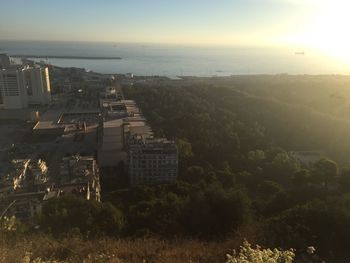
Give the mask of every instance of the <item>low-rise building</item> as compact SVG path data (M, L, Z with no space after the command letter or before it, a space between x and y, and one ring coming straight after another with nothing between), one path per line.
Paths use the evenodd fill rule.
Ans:
M64 157L60 166L60 175L61 181L58 187L63 195L66 194L74 194L82 197L88 200L95 200L100 201L100 190L101 192L100 183L99 170L96 161L93 157L89 156L73 156L71 157Z
M60 193L59 191L54 191L46 190L44 191L22 192L15 192L8 195L4 197L0 197L0 209L3 213L3 216L10 217L14 216L22 222L27 223L34 223L33 219L37 216L41 214L42 208L45 202L46 201L52 198L59 197Z
M117 90L117 87L113 86L109 86L107 87L106 87L105 91L100 93L100 99L99 103L102 108L103 106L103 105L109 102L116 102L121 100L122 99L122 95L121 95L120 91Z
M21 187L23 182L26 177L27 171L28 166L30 162L30 159L15 159L17 160L12 160L13 170L9 175L7 179L7 183L10 183L14 190Z
M40 159L38 160L32 160L29 164L28 170L27 171L28 175L27 176L30 181L31 184L36 187L43 186L47 183L48 183L48 168L45 161L44 161Z
M41 160L21 159L17 159L12 161L12 165L13 169L10 173L2 177L0 181L0 195L4 196L15 192L16 191L40 191L45 189L48 181L47 173L48 169L45 162Z
M19 193L14 193L7 196L0 201L0 207L1 211L6 211L5 216L10 217L14 216L21 221L27 223L31 221L35 216L41 213L43 198L46 192L21 192Z
M103 115L109 118L121 118L128 117L129 115L126 107L124 103L119 101L109 101L107 102L103 102L102 111Z
M3 178L0 182L0 211L2 211L3 215L9 217L14 216L23 222L30 223L35 216L41 213L43 202L49 199L49 198L58 196L60 192L51 193L48 187L48 179L47 175L48 169L45 162L41 160L32 159L20 159L12 161L13 171Z

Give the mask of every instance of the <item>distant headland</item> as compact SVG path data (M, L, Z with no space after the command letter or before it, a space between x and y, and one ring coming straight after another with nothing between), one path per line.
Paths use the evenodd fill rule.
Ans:
M47 58L58 59L78 59L97 60L118 60L122 59L121 57L107 56L81 56L71 55L73 56L67 55L30 55L16 54L14 55L10 55L10 57L19 58L33 58L38 59L43 58L43 59Z

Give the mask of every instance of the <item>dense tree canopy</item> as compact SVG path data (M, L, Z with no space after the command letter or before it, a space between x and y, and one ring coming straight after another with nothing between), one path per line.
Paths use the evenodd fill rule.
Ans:
M345 139L344 131L350 131L350 125L346 122L326 115L324 111L311 110L310 104L296 106L277 99L280 95L270 96L257 96L257 90L250 89L210 87L204 86L168 87L135 86L124 90L127 96L137 101L156 133L176 140L180 154L180 167L179 178L184 184L180 182L173 186L160 186L148 188L150 200L167 200L158 193L169 193L169 187L176 201L172 215L167 211L168 220L176 222L178 233L194 236L217 237L232 233L248 225L253 226L256 235L260 236L262 244L286 248L293 247L301 249L312 244L322 249L321 255L325 258L342 258L349 254L343 247L350 240L349 235L341 230L347 228L347 193L350 189L349 169L345 168L340 169L338 163L326 157L313 162L303 163L295 156L294 151L323 150L325 156L336 158L338 162L343 164L350 152L350 145L347 139L340 143L339 138ZM113 200L120 200L120 193L116 192L109 197ZM331 237L333 241L326 241L327 237ZM124 208L127 219L129 212Z
M83 199L72 196L67 196L57 199L51 199L44 205L42 213L39 220L40 225L43 229L57 235L67 234L70 230L75 229L85 235L90 235L94 236L99 235L111 235L116 236L120 234L124 224L124 220L121 212L111 204L107 203L99 203L95 201L87 201Z

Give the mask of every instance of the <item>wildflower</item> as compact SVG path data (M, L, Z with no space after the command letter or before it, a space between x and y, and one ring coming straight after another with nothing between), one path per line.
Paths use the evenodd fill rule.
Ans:
M307 253L311 255L315 253L316 249L314 248L316 247L311 246L307 247L306 252L307 250Z

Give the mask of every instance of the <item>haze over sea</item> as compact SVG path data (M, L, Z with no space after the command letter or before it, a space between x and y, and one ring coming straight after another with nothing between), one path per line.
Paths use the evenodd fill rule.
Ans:
M158 75L171 77L180 76L224 76L244 74L279 74L283 73L292 74L350 74L350 65L330 57L315 50L309 49L302 49L274 47L251 47L196 46L153 44L98 43L84 42L59 42L37 41L2 41L0 43L0 53L17 54L43 56L88 56L119 57L123 59L116 60L72 59L50 58L34 59L38 61L42 60L53 65L64 67L77 67L101 73L114 74L134 73L135 75L146 76Z

